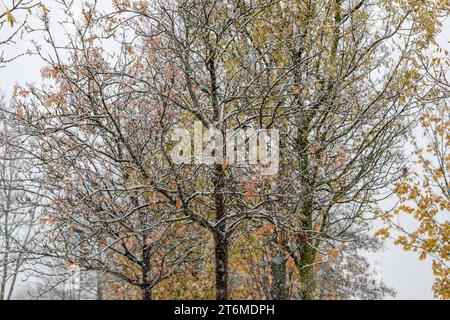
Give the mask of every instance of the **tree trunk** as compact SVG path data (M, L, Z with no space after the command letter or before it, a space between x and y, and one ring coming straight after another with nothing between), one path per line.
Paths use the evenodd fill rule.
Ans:
M315 258L315 250L310 245L306 244L302 246L300 263L298 266L298 271L300 276L301 284L301 289L303 300L312 300L316 299L316 283L314 266Z
M228 242L226 238L220 231L215 234L215 265L216 287L216 300L228 300Z
M308 153L309 144L308 133L309 124L312 118L312 113L305 113L298 121L298 126L299 130L297 140L297 149L300 173L302 172L300 179L304 189L301 194L302 202L301 210L302 228L298 241L300 242L300 259L297 265L300 277L302 289L303 300L314 300L316 288L315 283L314 265L316 252L312 245L311 241L308 237L307 233L314 230L313 218L314 208L315 173L312 171L311 160Z
M286 271L286 256L284 252L280 251L272 258L271 265L272 281L271 290L272 300L288 300L288 293Z
M216 300L228 300L229 296L228 289L228 241L226 231L226 226L225 217L226 213L225 209L223 192L224 188L224 174L222 165L216 165L213 175L214 189L214 196L217 226L214 231L215 251L215 265L216 287Z
M103 300L102 281L103 280L102 273L101 271L97 271L96 274L96 300Z
M152 290L153 286L151 284L151 269L150 252L150 248L147 244L149 234L144 234L142 240L142 247L143 245L142 254L142 266L141 264L142 272L143 285L141 286L142 300L152 300Z
M217 164L213 166L212 179L214 186L214 201L216 220L216 226L213 231L215 244L215 267L216 289L216 300L228 300L229 296L228 287L228 237L226 227L226 219L225 198L224 194L225 188L225 176L224 169L222 164ZM206 66L210 75L210 92L213 111L213 122L219 124L219 129L222 130L222 135L224 134L222 126L223 122L220 109L218 95L218 88L215 65L214 53L213 46L209 47L211 52L211 56ZM225 155L226 147L224 146L223 154Z
M141 287L142 299L143 300L152 300L152 287L149 285L145 284Z
M5 298L6 284L8 277L8 276L9 254L10 250L9 228L8 216L8 211L6 211L5 216L4 224L5 244L4 243L5 248L5 252L3 255L2 260L3 268L0 281L0 300L4 300ZM7 201L7 210L9 210L9 201Z

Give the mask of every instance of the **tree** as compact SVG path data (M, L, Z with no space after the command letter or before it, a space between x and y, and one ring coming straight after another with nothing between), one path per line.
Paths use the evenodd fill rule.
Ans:
M163 109L147 108L153 104L151 97L140 94L142 82L133 79L143 73L126 44L120 54L105 58L101 56L102 49L96 41L102 37L95 35L97 25L93 24L96 4L83 6L84 21L80 24L68 14L76 33L68 35L69 43L61 48L54 41L47 14L42 19L47 45L55 51L49 57L38 46L37 51L48 64L42 71L42 76L53 84L39 88L33 87L17 88L13 118L17 126L15 134L28 143L18 146L33 160L38 172L29 178L43 187L43 212L40 216L40 223L46 234L35 254L64 261L68 272L72 270L93 271L109 274L139 288L143 299L151 299L153 287L196 260L194 249L196 245L195 236L191 236L191 225L184 220L173 218L172 213L176 208L167 204L155 191L159 187L152 187L152 179L157 180L160 174L157 164L160 158L155 152L161 143L159 122L165 122ZM63 62L62 55L70 57ZM69 12L69 5L62 8Z
M414 251L420 254L419 260L424 260L429 256L432 260L432 268L436 278L433 287L435 298L450 299L450 222L449 218L450 196L449 172L450 168L450 118L449 95L450 83L448 79L448 67L449 57L448 52L438 48L437 50L441 55L429 61L423 60L423 66L428 75L422 86L430 88L432 95L429 103L425 104L423 112L420 118L420 129L424 135L417 135L413 137L413 143L415 147L416 169L412 168L401 182L397 183L395 191L400 204L392 211L388 212L384 218L389 228L380 229L377 234L384 238L390 237L389 227L401 233L393 236L396 244L401 246L407 251ZM397 217L404 215L411 216L417 223L417 227L408 227L397 221Z
M191 124L194 119L200 123L203 130L215 129L225 137L228 129L241 129L253 123L253 116L258 110L258 103L270 89L256 81L260 78L251 73L261 71L252 69L250 51L248 57L236 55L242 52L238 45L244 34L246 25L251 23L265 8L272 5L274 1L263 1L258 3L203 1L170 1L166 3L156 3L150 9L141 2L127 3L115 1L117 12L107 16L114 21L112 30L125 27L133 32L144 43L142 47L147 56L158 56L153 59L147 58L148 76L140 78L154 95L154 99L166 110L166 114L179 123ZM175 164L165 156L167 177L166 185L172 186L172 191L162 187L158 181L153 180L153 184L177 209L179 215L192 221L210 233L214 243L216 296L220 300L229 298L229 251L233 235L245 220L259 213L252 201L249 190L245 191L242 186L250 188L253 183L250 177L255 174L251 168L233 168L225 163L204 163L191 165ZM240 60L248 63L235 69L229 69ZM166 146L160 151L165 155L170 154L171 149ZM144 179L147 173L141 172Z
M39 233L39 231L36 226L38 221L39 209L36 205L36 194L27 190L26 179L27 173L30 168L26 162L22 158L23 154L19 150L15 148L10 136L11 129L8 125L3 113L1 113L2 117L0 121L0 229L0 300L8 300L12 299L16 289L18 280L21 278L21 274L29 267L30 252L35 248L35 240Z
M422 4L411 1L340 1L290 1L288 7L282 3L267 8L266 15L275 18L259 21L249 33L262 58L257 60L266 62L281 72L274 82L283 94L266 103L262 109L261 122L267 126L279 126L284 144L277 192L281 194L282 208L274 222L280 231L289 235L281 240L286 252L295 260L302 283L303 298L314 299L317 293L316 279L317 257L328 243L350 241L348 230L357 224L365 224L370 215L377 211L377 202L386 195L382 194L384 188L401 178L403 169L401 146L419 103L427 92L416 85L424 75L419 70L418 59L437 34L439 25L438 15L447 13L448 4L439 0ZM376 28L372 23L374 19L380 22ZM288 259L277 259L282 262Z
M355 232L352 236L353 241L348 243L342 243L339 248L330 247L327 256L318 256L325 260L319 265L317 273L318 299L346 300L356 299L365 300L380 300L389 297L393 297L397 294L394 289L388 287L381 279L381 275L377 273L377 270L371 266L365 255L368 252L376 252L383 249L383 243L379 240L373 237L368 236L364 232Z

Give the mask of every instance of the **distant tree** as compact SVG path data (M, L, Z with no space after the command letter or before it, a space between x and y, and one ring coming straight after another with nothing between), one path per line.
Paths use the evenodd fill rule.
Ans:
M382 275L377 273L376 267L372 266L365 255L369 252L378 252L383 249L383 243L379 240L375 238L367 236L364 232L356 232L352 235L353 241L347 243L343 243L337 248L329 248L328 254L321 263L318 268L317 274L318 294L318 299L347 300L357 299L360 300L381 300L390 297L394 297L396 294L395 290L387 286L382 280Z
M35 248L35 240L39 232L37 226L37 222L39 218L39 208L36 207L37 190L30 192L26 183L28 173L30 169L23 157L23 154L11 144L10 135L11 129L4 117L4 113L0 113L0 299L5 300L9 300L14 297L14 293L18 283L21 279L20 273L24 272L29 266L31 257L30 254Z

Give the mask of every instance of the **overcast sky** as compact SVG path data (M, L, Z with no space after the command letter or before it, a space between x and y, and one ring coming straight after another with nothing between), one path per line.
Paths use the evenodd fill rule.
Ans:
M433 299L433 294L432 289L433 277L430 261L419 261L418 255L410 252L406 253L400 248L395 246L390 242L388 242L384 251L369 255L371 261L381 274L381 276L387 285L397 290L397 295L396 299ZM37 57L31 57L27 56L19 59L10 64L5 68L0 68L0 94L9 97L15 83L21 84L30 83L38 83L40 80L40 71L43 65ZM450 22L445 24L439 37L438 42L440 46L450 50ZM11 55L17 52L23 52L31 46L23 41L18 41L15 45L8 47L5 51ZM391 207L393 201L387 201L381 205L386 209ZM60 40L64 35L61 33L59 36ZM102 2L103 7L107 1ZM411 223L406 220L405 223Z

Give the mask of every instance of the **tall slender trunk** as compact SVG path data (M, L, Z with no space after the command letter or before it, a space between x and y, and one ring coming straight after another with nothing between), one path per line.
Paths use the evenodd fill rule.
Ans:
M101 271L97 271L96 274L96 300L103 300L103 293L102 282L103 280L102 273Z
M216 226L214 230L215 252L215 267L216 289L216 300L229 300L228 275L228 247L229 245L226 227L226 214L224 190L225 190L225 176L224 169L222 164L217 164L213 166L212 179L214 186L214 201L216 220ZM223 130L222 115L219 104L218 93L218 88L215 65L214 50L211 48L211 56L207 64L207 68L210 76L210 92L213 111L213 120L220 130ZM225 146L223 152L225 153Z
M9 255L10 251L10 242L8 214L10 207L9 198L9 194L7 198L5 217L4 215L4 229L5 241L4 245L5 249L5 253L3 255L2 260L3 268L0 281L0 300L5 300L6 286L6 284L8 277Z
M7 275L7 262L6 262L8 258L7 259L8 254L7 249L3 256L2 262L3 266L2 271L0 282L0 300L4 300L5 296L5 292Z
M218 232L215 235L215 264L216 286L216 300L228 300L228 264L228 243L227 239Z
M297 266L300 277L301 283L301 289L303 300L316 300L316 282L314 265L315 257L315 250L308 244L302 245L300 264Z
M271 264L272 283L271 288L271 294L273 300L288 300L288 292L286 272L286 254L282 251L278 251L272 259Z
M226 213L225 209L223 192L224 188L224 174L222 165L216 165L213 175L214 189L214 197L217 225L214 231L215 251L215 265L216 287L216 300L226 300L229 298L228 281L228 248L229 244L226 232L226 224L225 217Z
M300 211L302 218L302 234L299 235L300 249L300 259L297 264L297 268L300 276L302 296L304 300L311 300L315 299L316 286L314 264L316 252L307 234L314 229L313 221L314 207L315 174L312 170L311 161L308 149L310 145L308 136L309 134L309 124L313 116L313 112L304 112L297 120L298 129L296 145L299 165L299 169L301 173L300 178L303 188L301 195L302 204Z
M150 247L147 245L148 239L148 234L144 234L142 238L142 243L143 247L142 252L142 263L141 267L142 271L142 278L143 282L141 288L142 300L152 300L152 288L153 290L151 275Z
M313 188L311 188L313 182L309 181L308 187L306 187L302 197L304 202L302 209L303 218L302 225L303 233L300 237L300 260L297 266L300 278L302 295L304 300L314 300L316 296L315 264L316 250L311 242L306 232L314 230L313 219Z

